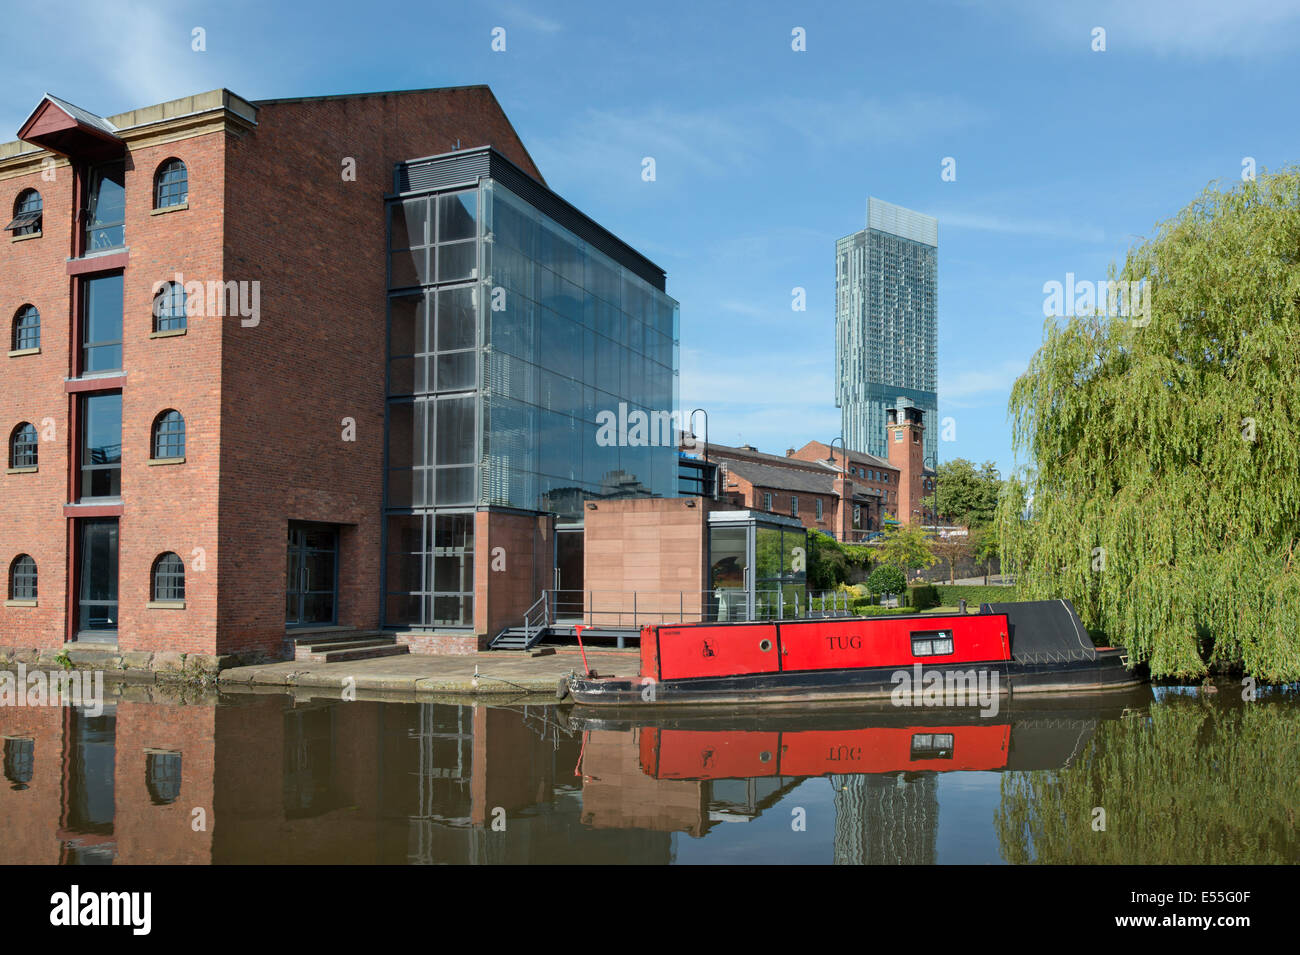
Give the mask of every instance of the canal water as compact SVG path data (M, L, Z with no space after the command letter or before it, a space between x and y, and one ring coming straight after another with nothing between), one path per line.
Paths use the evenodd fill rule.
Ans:
M1300 695L1295 687L1267 689L1248 701L1236 683L1206 687L1147 687L1137 692L1032 704L1005 701L997 716L941 709L657 712L651 717L549 705L341 701L337 699L110 687L103 708L5 706L0 712L5 777L0 783L0 863L128 864L137 863L425 864L430 863L867 863L1300 863Z

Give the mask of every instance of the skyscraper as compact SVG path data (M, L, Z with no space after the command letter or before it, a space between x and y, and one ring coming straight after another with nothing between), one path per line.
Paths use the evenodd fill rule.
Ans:
M847 448L886 458L886 410L903 398L925 413L924 456L926 467L937 466L937 219L869 197L866 229L838 240L836 248L836 406L842 410L842 434Z

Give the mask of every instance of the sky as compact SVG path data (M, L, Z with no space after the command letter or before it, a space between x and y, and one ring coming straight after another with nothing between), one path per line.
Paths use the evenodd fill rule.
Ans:
M871 195L937 217L939 224L939 414L952 420L939 459L993 460L1007 474L1015 467L1007 405L1010 388L1043 339L1045 282L1105 278L1107 269L1216 180L1225 188L1240 181L1247 156L1263 171L1300 159L1292 91L1300 87L1300 0L1092 0L913 0L909 2L778 3L438 2L91 2L24 4L4 0L0 48L13 68L0 89L0 141L11 139L46 91L103 116L223 86L251 100L487 83L553 189L666 270L669 292L681 305L681 408L707 408L710 440L775 452L840 435L840 416L834 405L834 242L864 227L866 199ZM795 288L806 289L806 311L791 309ZM497 27L505 29L505 51L492 49ZM642 178L646 156L654 158L654 181ZM955 161L955 179L941 178L947 157ZM793 50L797 27L807 48ZM430 143L429 155L454 144Z

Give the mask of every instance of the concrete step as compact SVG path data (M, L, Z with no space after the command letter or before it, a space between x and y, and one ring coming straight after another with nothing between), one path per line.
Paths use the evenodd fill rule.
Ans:
M377 643L371 646L346 649L324 651L318 654L313 654L308 658L313 662L320 662L329 663L351 661L409 654L409 645L390 642L388 643Z
M364 631L351 628L339 628L300 634L294 637L294 661L313 662L334 662L404 654L410 652L406 644L398 644L392 635L385 635L378 631Z

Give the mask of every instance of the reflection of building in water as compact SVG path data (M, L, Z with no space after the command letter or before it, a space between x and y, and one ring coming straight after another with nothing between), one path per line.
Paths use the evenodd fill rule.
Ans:
M582 825L582 778L575 775L582 739L556 724L553 707L503 708L301 700L276 695L228 696L221 706L118 701L96 718L65 707L0 707L3 779L0 783L0 864L103 863L192 863L337 864L593 862L665 863L671 861L672 841L668 833L643 830L592 830ZM195 829L196 813L201 813L205 827Z
M834 788L835 828L833 860L835 864L935 864L938 823L937 774L899 774L830 776Z

